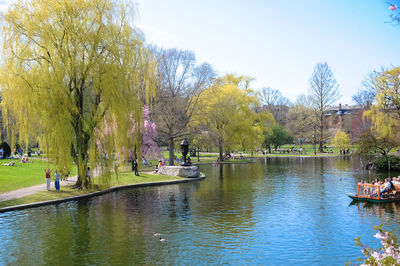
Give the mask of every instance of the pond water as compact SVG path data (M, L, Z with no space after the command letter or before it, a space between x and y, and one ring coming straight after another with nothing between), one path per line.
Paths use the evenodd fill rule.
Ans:
M395 230L397 236L400 228L400 205L395 203L383 204L352 204L346 193L355 193L357 181L375 177L362 171L357 158L264 158L254 163L248 164L204 165L200 167L207 177L205 181L167 186L128 189L89 199L0 214L0 264L27 265L55 264L64 265L91 265L140 264L185 265L224 264L247 265L343 265L348 260L354 261L361 253L353 239L362 235L362 242L376 248L380 245L373 237L373 225L384 224L384 229ZM166 242L160 242L154 232L161 233Z

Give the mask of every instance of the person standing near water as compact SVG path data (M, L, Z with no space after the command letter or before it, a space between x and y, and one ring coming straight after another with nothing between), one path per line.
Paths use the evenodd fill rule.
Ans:
M59 181L60 177L56 169L55 174L55 187L56 191L59 191L60 189L60 185Z
M51 174L51 171L48 167L46 170L45 168L45 172L46 186L47 190L50 191Z
M138 162L136 158L135 159L133 163L133 168L135 172L135 176L139 176L138 167Z

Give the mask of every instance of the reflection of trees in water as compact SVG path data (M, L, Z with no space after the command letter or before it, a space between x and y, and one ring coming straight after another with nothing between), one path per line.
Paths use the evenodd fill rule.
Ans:
M366 171L365 166L368 161L364 160L358 156L351 156L350 159L353 175L357 180L358 181L364 180L368 180L370 182L377 178L382 181L389 176L389 172L386 170L371 169L367 170ZM400 171L390 171L390 175L391 177L395 177L400 175Z
M169 259L161 256L162 252L157 250L163 248L156 237L153 236L154 232L168 232L171 225L179 223L181 217L186 216L190 216L190 196L187 196L193 188L186 186L182 188L178 185L170 185L172 186L140 188L112 193L93 199L93 203L87 212L86 216L90 221L90 236L87 238L90 243L90 248L96 250L96 261L108 264L112 264L116 262L123 265L129 265L134 261L146 264L151 264L155 262L162 264L168 264ZM86 255L90 254L91 250L85 250L85 243L76 243L76 245L84 244L81 253ZM97 264L85 259L91 264ZM83 217L78 218L84 221Z
M155 231L163 233L169 231L172 224L176 225L190 217L190 201L193 193L199 188L195 183L160 187L142 188L116 192L87 200L83 200L59 205L49 206L39 210L40 217L31 216L21 219L21 226L17 233L22 235L25 229L32 228L32 224L38 227L25 234L32 239L31 244L27 244L27 237L16 237L16 251L18 265L41 264L65 264L70 265L75 263L92 265L99 264L115 264L128 265L134 262L141 262L141 264L152 264L156 261L160 264L171 264L170 259L162 255L162 245L153 235Z
M362 219L371 219L371 217L375 217L380 218L376 225L382 224L391 226L395 224L397 229L400 225L400 220L395 218L400 214L400 202L385 203L381 203L377 204L366 202L352 202L352 205L356 205L359 216Z
M221 238L229 237L231 233L237 234L244 230L246 231L254 224L253 219L254 201L256 189L255 188L256 184L265 183L262 164L220 164L216 166L203 166L202 169L206 174L207 178L206 182L201 182L199 191L196 194L196 200L201 201L201 204L194 204L193 207L199 214L195 217L204 217L195 222L202 224L210 229L214 234L218 234Z
M329 160L333 162L333 167L337 170L343 172L349 171L352 170L351 167L351 158L348 156L342 156L335 158L335 160Z
M277 228L285 223L285 219L300 222L285 225L297 230L299 225L305 226L300 233L308 232L315 241L326 247L337 238L326 235L326 239L317 233L350 222L343 218L352 208L358 220L356 208L363 219L374 220L374 224L385 223L400 225L394 218L399 216L400 203L359 205L343 210L343 200L335 198L345 193L341 179L347 178L345 185L355 190L356 179L350 171L346 176L337 169L358 168L355 158L346 159L346 164L350 162L350 166L343 167L342 162L336 163L341 158L298 158L261 158L260 163L210 166L200 166L207 177L205 181L185 184L129 189L86 200L57 205L37 210L40 215L30 215L25 218L19 218L18 231L12 238L15 242L9 252L19 258L11 264L54 264L62 258L64 264L129 264L135 262L142 264L178 264L184 260L184 255L195 251L196 244L218 246L228 240L239 239L261 225L259 220L263 218L265 223L276 223ZM162 244L153 236L154 232L162 233L167 242ZM225 251L221 248L213 251L217 263ZM180 246L181 243L190 243L194 247ZM32 225L37 226L34 230L30 229Z
M83 264L94 264L94 261L91 260L91 256L86 256L90 251L90 247L91 235L89 221L89 209L88 200L81 200L76 202L76 210L71 217L71 221L72 243L69 244L71 254L75 261L79 261Z

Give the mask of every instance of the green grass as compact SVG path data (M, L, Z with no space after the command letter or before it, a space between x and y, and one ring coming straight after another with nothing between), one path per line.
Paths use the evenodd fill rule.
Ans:
M61 199L66 198L87 194L95 192L100 190L79 190L75 189L70 186L65 186L60 188L60 191L58 192L54 190L48 191L42 191L22 198L5 201L0 202L0 208L18 205L38 202ZM113 177L110 182L111 186L110 187L122 186L127 185L144 183L165 181L180 180L184 179L184 178L172 176L154 175L153 174L141 173L140 176L136 176L131 172L121 172L117 178ZM95 178L95 183L99 179Z
M61 187L61 191L57 192L55 190L47 191L42 191L31 195L16 199L5 201L0 202L0 208L24 204L26 204L45 201L54 200L71 197L87 194L91 192L94 192L94 190L90 191L86 190L80 190L74 189L70 187Z
M0 193L2 193L18 189L32 186L45 183L45 176L44 169L48 167L52 169L55 167L51 164L49 164L45 161L40 159L30 159L33 163L21 163L21 159L2 159L0 162ZM12 161L16 162L16 166L3 166L4 163L8 163ZM76 168L72 171L71 176L76 175L77 171ZM52 177L54 173L54 169L52 175Z
M203 152L205 153L200 153L199 162L197 156L195 157L190 157L193 165L200 164L211 163L216 162L220 154L216 153L207 153ZM152 163L150 164L152 165L140 165L140 171L153 171L157 164L158 164L158 160L147 160ZM220 163L247 163L250 161L246 160L227 160L223 162ZM124 169L129 169L127 168L131 167L126 164L124 164ZM165 160L168 165L168 156L164 156ZM176 153L174 154L179 156L177 157L182 157L181 153ZM175 165L179 165L176 162ZM250 157L252 156L248 156L246 157Z
M271 157L288 157L297 156L320 157L335 156L339 155L339 150L330 147L324 150L329 152L332 148L333 153L317 153L314 156L314 148L312 144L303 144L303 148L306 152L306 154L301 154L297 151L295 156L294 153L281 153L278 151L275 152L274 149L271 149L272 153L265 155ZM191 158L192 163L195 164L212 163L217 161L219 154L216 152L200 152L199 161L197 156ZM244 158L253 157L263 157L266 156L262 154L262 152L253 152L252 156L250 151L245 154L241 152L233 152L236 156L236 160L228 160L224 162L231 163L247 163L250 161L244 160L238 160L240 153ZM148 171L153 170L158 163L158 160L149 160L151 163L151 165L140 166L142 171ZM281 149L289 150L293 147L298 150L300 149L299 145L282 145ZM164 158L168 161L169 156L168 151L162 151ZM175 152L176 156L180 157L183 155L179 152ZM316 149L318 148L316 145Z
M121 172L118 176L118 178L112 178L111 185L112 187L117 186L128 185L133 184L137 184L151 182L169 181L174 180L184 180L185 178L173 176L169 176L153 174L145 173L139 173L140 175L139 176L135 176L133 172Z

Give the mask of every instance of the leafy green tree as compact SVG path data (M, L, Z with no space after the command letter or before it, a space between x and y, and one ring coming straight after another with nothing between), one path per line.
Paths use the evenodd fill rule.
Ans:
M398 145L396 143L387 138L383 138L378 136L375 136L370 130L366 130L360 135L358 152L364 157L368 157L377 153L381 154L383 157L387 158L389 151L394 148Z
M372 134L378 139L384 140L388 142L400 145L400 122L399 124L400 116L400 68L394 68L394 69L387 71L378 74L375 80L376 98L375 96L376 103L370 107L370 109L364 112L364 118L370 119L372 123Z
M340 130L338 130L333 139L331 144L336 148L343 150L348 149L350 146L350 137L344 132Z
M273 146L275 150L275 151L281 146L285 144L293 142L293 138L289 131L279 124L274 124L270 127L271 131L265 131L264 134L265 138L264 142L269 151L270 154L271 152L271 146Z
M261 146L263 139L263 131L265 131L266 123L274 121L272 115L267 111L257 113L251 108L258 105L258 101L253 92L249 87L250 79L242 76L227 75L216 80L213 85L201 94L194 119L194 126L201 128L206 129L210 138L214 140L219 149L219 156L222 161L224 148L233 148L254 149Z
M63 169L71 166L73 162L78 166L77 187L88 186L86 171L89 160L94 164L110 165L104 157L111 159L113 153L123 147L127 147L129 142L126 133L131 125L129 116L133 116L136 121L141 121L142 111L142 103L139 95L146 95L150 99L154 86L155 65L139 34L132 26L130 7L121 1L103 0L60 0L56 1L37 0L33 1L19 1L12 5L3 20L4 46L1 70L2 103L6 125L11 131L19 133L19 143L27 144L30 135L39 132L39 140L49 156ZM106 150L100 155L96 141L107 141ZM136 134L130 137L139 142L140 137Z
M374 166L375 164L376 168L383 170L388 170L390 166L390 170L399 171L400 171L400 158L396 156L390 155L389 156L376 158L375 162L374 160Z

